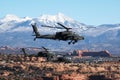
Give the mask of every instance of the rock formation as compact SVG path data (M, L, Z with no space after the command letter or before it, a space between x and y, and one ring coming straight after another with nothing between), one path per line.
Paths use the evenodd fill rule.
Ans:
M96 52L98 51L94 51L82 50L74 50L73 54L71 55L73 56L77 56L82 57L86 56L97 57L110 57L111 55L107 50Z

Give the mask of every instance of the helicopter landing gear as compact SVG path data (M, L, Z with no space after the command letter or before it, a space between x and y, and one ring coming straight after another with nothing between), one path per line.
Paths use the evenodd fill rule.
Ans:
M68 41L69 46L71 43L74 44L78 41L76 40L73 41L72 39L69 43Z
M34 39L35 42L36 38L36 36Z
M75 44L77 41L78 40L74 40L73 44Z
M78 41L76 40L73 41L72 39L69 43L68 41L69 46L71 43L74 44Z
M77 42L72 42L74 44Z
M71 42L68 42L69 46L71 44L73 40L69 41Z
M72 42L68 42L69 46L71 43Z

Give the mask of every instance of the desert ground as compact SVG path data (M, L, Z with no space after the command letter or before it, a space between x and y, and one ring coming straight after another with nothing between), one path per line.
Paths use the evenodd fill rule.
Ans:
M0 80L120 80L120 62L111 62L93 63L74 63L56 62L46 61L46 59L42 57L27 57L16 55L18 56L12 55L7 56L5 55L0 55Z

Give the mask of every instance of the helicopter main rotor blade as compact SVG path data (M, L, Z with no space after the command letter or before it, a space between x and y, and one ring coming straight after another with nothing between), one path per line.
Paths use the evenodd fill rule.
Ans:
M40 26L45 27L54 28L56 28L52 26L42 25Z
M49 49L48 49L43 46L42 47L47 53Z
M49 26L45 25L40 25L43 27L55 28L59 29L63 29L64 28L58 27Z
M56 23L66 29L68 31L69 29L73 29L72 28L68 28L62 24L60 23Z

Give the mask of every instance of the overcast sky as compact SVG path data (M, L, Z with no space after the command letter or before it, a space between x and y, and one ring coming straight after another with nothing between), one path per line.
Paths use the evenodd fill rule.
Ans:
M22 17L28 16L31 17L38 17L43 14L55 15L56 14L60 12L69 17L82 23L84 23L88 25L92 25L109 24L113 24L120 23L120 0L1 0L0 3L0 18L3 18L5 15L10 14L17 15L15 16Z

